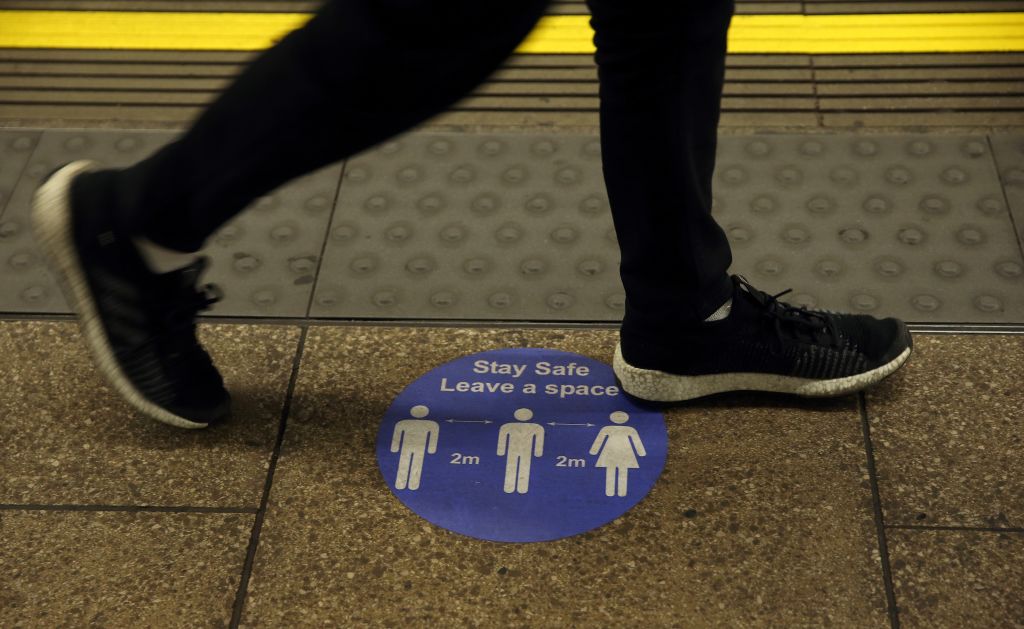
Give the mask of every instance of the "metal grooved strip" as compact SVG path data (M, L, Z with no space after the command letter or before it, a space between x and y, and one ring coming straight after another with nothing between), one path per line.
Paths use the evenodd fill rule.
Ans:
M724 89L722 126L750 127L899 127L911 125L1021 126L1024 107L1024 53L999 54L842 55L729 55ZM220 94L254 56L248 53L227 52L0 49L0 122L29 127L112 127L183 128ZM599 102L596 65L591 55L514 55L484 83L432 123L455 125L500 125L558 127L597 127Z
M600 167L599 141L592 135L487 135L415 133L356 156L347 162L337 199L340 163L296 180L260 200L213 236L205 252L213 263L208 280L222 284L228 295L213 314L236 316L305 316L319 317L571 321L616 321L621 315L624 295L617 274L618 253ZM716 216L729 235L735 258L733 269L769 292L793 287L789 302L835 310L898 316L917 323L1024 323L1024 261L986 136L890 135L748 135L721 137L716 181ZM0 192L8 200L0 222L0 310L11 312L68 312L55 284L42 263L28 229L28 204L42 176L57 164L91 158L110 168L135 162L174 138L172 134L76 131L6 132L1 135ZM1016 174L1024 160L1021 136L997 136L1001 169L1012 203L1018 204ZM11 172L21 173L16 185L9 181Z

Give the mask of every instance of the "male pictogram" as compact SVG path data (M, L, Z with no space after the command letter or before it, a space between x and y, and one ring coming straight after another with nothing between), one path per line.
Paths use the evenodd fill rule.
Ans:
M544 428L538 424L515 423L507 423L500 428L497 452L498 456L507 456L506 470L504 481L504 492L524 494L528 493L531 463L534 456L539 457L543 455ZM527 422L533 418L531 409L519 408L513 415L518 422Z
M410 412L414 419L399 420L394 429L390 451L395 454L401 452L395 486L399 490L406 489L417 490L420 485L425 456L436 452L440 427L436 421L422 419L430 412L426 406L418 405L412 408Z

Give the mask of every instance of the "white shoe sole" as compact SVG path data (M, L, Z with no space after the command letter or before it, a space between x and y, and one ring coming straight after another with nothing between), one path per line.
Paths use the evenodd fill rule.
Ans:
M908 347L898 356L889 362L869 371L846 377L824 380L760 373L729 373L688 376L672 374L656 370L643 369L631 366L623 359L620 343L615 350L613 368L625 393L644 400L659 402L678 402L730 391L761 391L794 394L807 397L833 397L857 391L880 381L900 368L911 355L912 348Z
M196 422L174 414L150 402L127 378L116 359L102 324L73 242L70 201L70 186L74 177L81 173L95 170L98 165L90 160L80 160L69 164L54 173L49 180L38 189L33 196L31 216L34 235L69 304L77 314L86 344L98 368L118 393L133 407L146 416L161 422L181 428L195 429L208 427L207 423Z

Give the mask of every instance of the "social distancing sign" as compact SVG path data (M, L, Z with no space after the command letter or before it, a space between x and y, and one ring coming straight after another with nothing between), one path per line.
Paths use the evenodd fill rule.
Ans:
M607 523L629 510L647 494L663 470L668 439L662 413L638 405L620 392L610 366L580 355L549 349L527 348L496 350L463 357L436 368L409 385L396 397L381 423L376 452L383 478L401 502L433 524L471 537L504 542L546 541L581 533Z

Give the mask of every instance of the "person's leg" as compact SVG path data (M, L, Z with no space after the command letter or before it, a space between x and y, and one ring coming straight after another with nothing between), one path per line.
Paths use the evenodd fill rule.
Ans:
M680 401L726 391L753 390L785 392L811 396L834 396L856 391L881 380L904 364L912 350L912 340L903 321L795 309L756 289L740 276L730 276L731 251L724 233L711 216L711 195L727 33L734 7L731 0L694 0L685 2L588 0L593 14L601 90L601 128L605 178L622 256L621 276L626 292L626 310L612 366L624 392L649 401ZM728 314L716 311L728 302Z
M195 316L218 299L217 293L194 288L207 263L203 258L166 270L146 253L150 244L180 252L197 252L212 233L256 198L290 180L376 144L442 111L487 77L532 29L548 0L328 0L311 21L256 58L181 138L130 168L95 170L95 162L81 160L63 165L48 176L33 197L33 226L44 253L61 278L66 299L79 317L84 337L101 372L129 404L145 415L175 426L198 429L229 414L230 398L219 373L195 336Z
M726 35L733 12L733 0L695 0L675 3L658 0L588 0L592 14L600 82L600 126L604 175L622 258L620 272L627 297L623 331L642 328L653 334L703 320L731 297L734 288L727 272L733 258L725 234L711 216L711 194L726 51Z
M116 174L117 203L126 228L167 248L196 252L213 232L258 197L299 176L373 146L441 112L483 81L517 46L541 16L548 0L329 0L310 21L254 60L183 136L145 160Z

